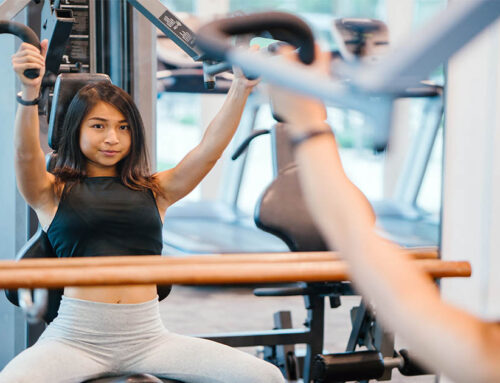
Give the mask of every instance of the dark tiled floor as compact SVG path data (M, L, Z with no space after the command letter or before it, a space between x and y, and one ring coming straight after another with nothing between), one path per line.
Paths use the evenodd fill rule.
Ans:
M273 313L282 310L291 310L294 327L300 327L306 316L302 297L254 297L250 287L197 287L175 286L170 296L160 304L162 317L166 326L172 331L184 334L206 334L238 331L267 330L273 328ZM336 309L327 309L325 316L325 348L330 352L340 352L344 350L350 331L349 310L355 305L359 303L359 297L343 297L341 306ZM403 377L395 371L391 382L410 383L433 383L435 378L431 376L415 377ZM245 351L255 354L259 354L259 348L246 348ZM397 348L402 348L403 344L397 344Z

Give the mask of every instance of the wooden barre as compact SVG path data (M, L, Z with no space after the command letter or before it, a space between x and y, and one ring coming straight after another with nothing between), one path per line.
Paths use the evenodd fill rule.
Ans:
M79 267L71 267L57 268L49 267L27 268L12 268L0 270L0 288L38 288L42 287L55 288L67 286L99 286L149 284L186 284L191 285L269 283L290 282L302 281L306 282L343 281L349 280L348 267L344 261L319 261L316 262L260 263L172 264L165 262L154 265L94 266L83 269ZM416 267L420 267L433 278L454 277L467 277L471 275L471 265L467 262L448 262L437 260L414 260ZM54 258L54 263L60 261Z
M61 258L55 262L55 258L23 259L19 261L0 261L0 270L10 269L51 267L55 268L72 267L117 266L130 265L130 266L167 264L198 264L241 263L267 263L290 262L315 262L334 261L342 259L337 252L324 251L326 252L290 252L268 253L246 253L212 254L185 257L163 256L113 256L81 258ZM438 253L436 248L411 248L403 251L414 259L438 259Z

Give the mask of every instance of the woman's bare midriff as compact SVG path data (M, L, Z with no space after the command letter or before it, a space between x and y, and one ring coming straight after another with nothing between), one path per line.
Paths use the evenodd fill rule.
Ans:
M71 298L104 303L123 304L132 304L141 303L153 300L157 295L157 290L156 285L124 285L122 286L106 286L84 287L65 287L64 291L64 295Z

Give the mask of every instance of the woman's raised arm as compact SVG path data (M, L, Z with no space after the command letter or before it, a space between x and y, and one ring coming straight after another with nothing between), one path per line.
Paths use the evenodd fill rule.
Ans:
M220 110L211 122L206 130L200 143L186 155L176 167L157 174L157 178L166 197L169 206L186 195L195 188L214 166L231 140L239 124L248 97L252 89L260 81L256 80L248 80L239 70L235 69L235 76L224 103Z
M14 143L15 147L15 166L18 188L25 199L36 211L54 196L54 176L46 171L44 154L40 144L39 131L38 105L23 105L19 103L17 111L15 125ZM41 83L45 70L45 56L48 43L45 39L41 44L42 52L32 45L26 43L22 43L17 53L12 56L12 65L21 82L21 100L30 101L35 100L40 94ZM40 76L34 79L30 79L24 76L23 71L32 68L40 69Z

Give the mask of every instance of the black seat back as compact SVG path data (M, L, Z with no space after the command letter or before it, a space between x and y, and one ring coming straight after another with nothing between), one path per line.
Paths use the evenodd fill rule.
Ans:
M62 129L65 116L70 103L77 92L87 84L95 83L104 81L107 82L112 82L107 74L73 73L63 73L58 76L55 84L53 97L50 108L48 135L48 144L56 153L62 134Z
M298 168L294 161L290 141L283 124L279 123L270 130L274 156L273 161L276 177L263 193L256 205L254 219L257 227L282 239L292 251L327 251L327 246L320 234L309 213L304 200L298 177Z

